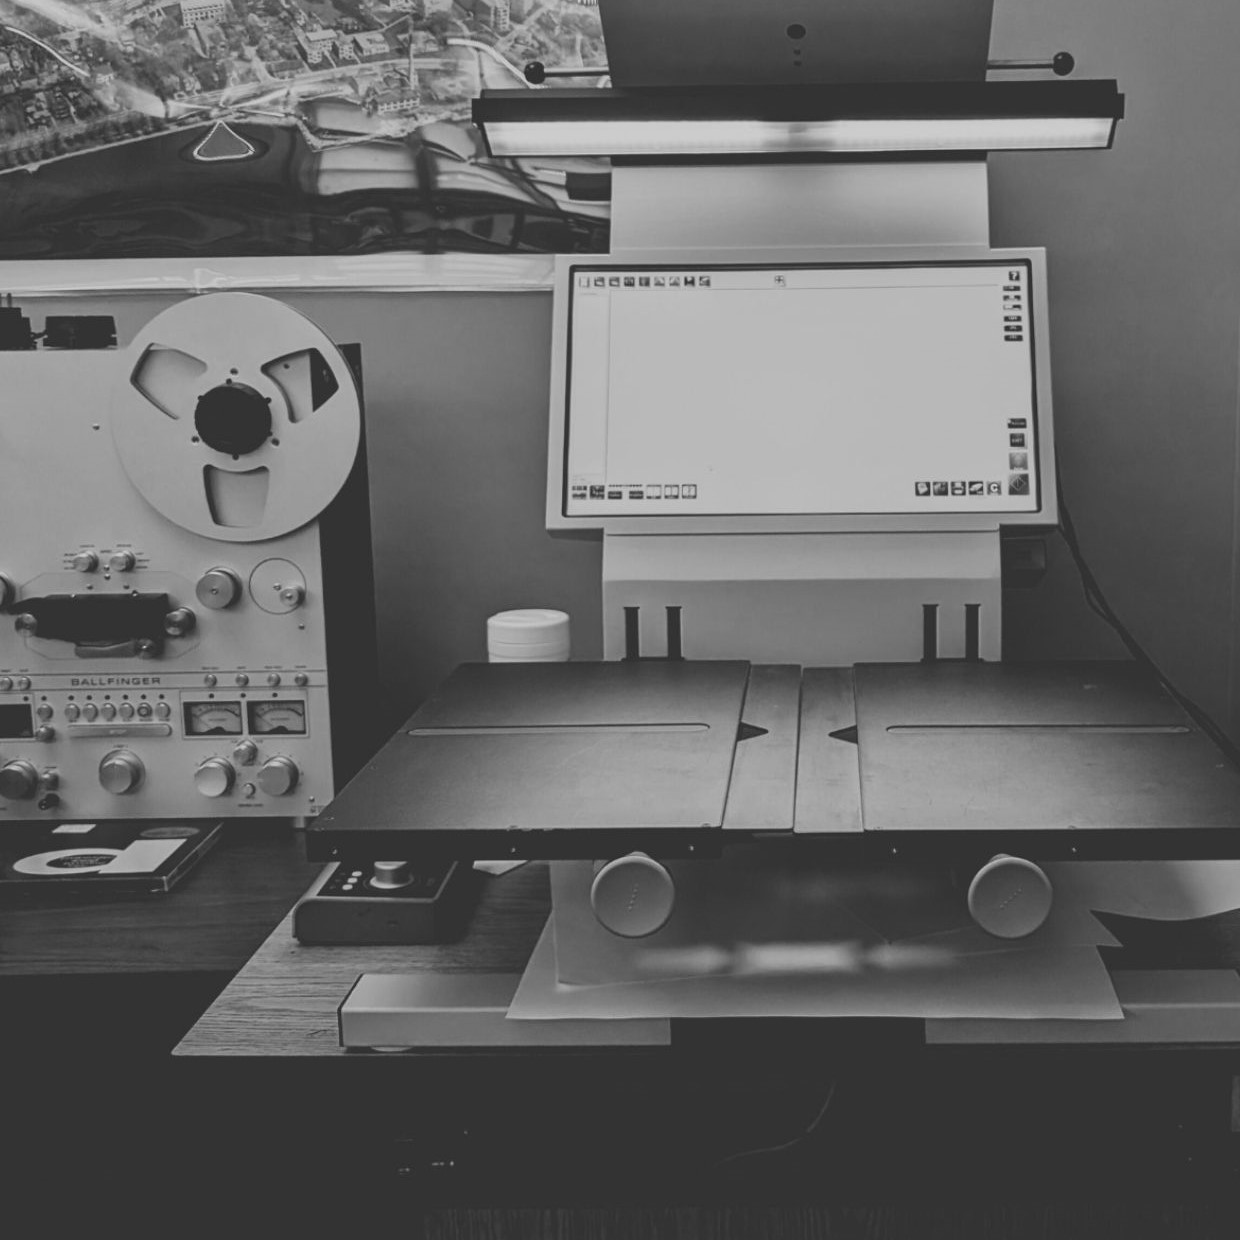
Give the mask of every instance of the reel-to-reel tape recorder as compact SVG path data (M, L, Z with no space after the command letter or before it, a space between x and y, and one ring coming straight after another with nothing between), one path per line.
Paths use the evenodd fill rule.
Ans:
M0 821L315 815L367 755L361 722L373 684L374 632L369 506L357 362L303 315L280 301L249 293L215 292L179 301L150 320L125 348L0 352L0 663Z

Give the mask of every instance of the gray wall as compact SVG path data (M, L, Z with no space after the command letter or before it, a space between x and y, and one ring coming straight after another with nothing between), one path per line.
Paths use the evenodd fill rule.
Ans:
M992 54L1009 57L1069 50L1078 58L1077 77L1116 77L1127 98L1127 113L1110 152L1003 155L991 159L992 237L995 244L1045 244L1049 255L1055 410L1063 482L1086 554L1112 604L1170 678L1240 736L1234 663L1236 634L1234 581L1238 329L1240 325L1240 81L1233 64L1240 45L1240 4L1225 0L1040 0L1037 4L998 1ZM1035 595L1012 600L1007 615L1010 644L1024 654L1119 652L1078 603L1074 577L1060 553L1052 576Z
M1240 81L1233 62L1240 45L1240 4L1228 0L1046 0L1020 4L999 2L993 54L1012 57L1069 49L1078 57L1078 76L1116 76L1128 97L1128 115L1110 152L1008 155L991 159L992 233L996 245L1044 245L1049 250L1055 407L1064 485L1087 554L1113 604L1170 677L1240 733L1233 668L1237 370L1240 317ZM529 605L560 606L572 614L578 656L600 655L599 544L547 537L542 522L551 298L546 293L300 294L292 300L338 340L364 343L381 651L391 712L408 711L457 661L484 657L484 619L496 609ZM1075 571L1057 538L1051 545L1051 570L1040 588L1006 597L1008 657L1120 657L1119 644L1084 607ZM160 304L145 296L109 302L120 313L122 340ZM101 304L74 298L82 313Z

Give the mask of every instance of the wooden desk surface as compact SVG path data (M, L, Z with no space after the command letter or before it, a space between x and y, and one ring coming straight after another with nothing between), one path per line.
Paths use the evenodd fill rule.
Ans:
M548 863L534 862L499 877L482 876L483 894L465 938L455 944L399 947L302 946L293 939L291 913L282 921L174 1051L179 1055L242 1056L340 1056L336 1010L360 974L366 972L522 972L550 911Z
M336 1010L360 974L368 972L522 973L550 911L549 871L547 862L534 862L500 877L482 877L482 896L465 938L454 944L398 947L302 946L293 939L290 911L177 1047L175 1054L187 1056L340 1056ZM1234 969L1240 966L1240 912L1231 912L1190 922L1158 923L1105 915L1103 919L1124 946L1101 949L1109 969Z
M172 892L159 895L70 900L62 896L35 903L17 897L0 902L0 977L104 974L235 973L253 953L276 922L292 906L322 867L305 861L303 838L287 821L250 821L227 825L224 838Z

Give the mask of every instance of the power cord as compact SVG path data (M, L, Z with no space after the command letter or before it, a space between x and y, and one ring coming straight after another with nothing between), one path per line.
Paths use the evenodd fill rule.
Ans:
M1059 494L1060 530L1077 569L1087 604L1117 635L1134 661L1150 671L1167 693L1230 760L1236 767L1240 768L1240 750L1207 712L1174 685L1140 644L1112 607L1084 557L1062 486L1061 480Z
M716 1165L719 1166L756 1156L781 1152L794 1148L808 1139L816 1130L827 1114L836 1092L837 1082L832 1082L822 1104L808 1125L794 1137L782 1143L740 1151L720 1158Z

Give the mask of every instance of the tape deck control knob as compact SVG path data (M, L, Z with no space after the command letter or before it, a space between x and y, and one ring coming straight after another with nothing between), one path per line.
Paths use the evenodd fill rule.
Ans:
M279 796L286 795L294 789L298 781L300 774L298 767L291 759L283 756L270 758L259 770L256 777L258 785L267 796Z
M229 569L217 566L210 569L200 577L195 588L196 596L202 605L213 610L222 610L232 605L240 596L242 587L240 578Z
M136 564L136 559L134 553L128 550L122 550L114 553L109 557L108 566L111 571L118 572L128 572L133 570Z
M117 750L105 756L99 766L99 777L101 785L109 792L120 795L134 792L141 783L144 776L144 767L137 755L127 750Z
M231 790L235 780L235 771L231 763L222 758L214 757L206 760L198 767L194 774L194 781L198 792L207 797L221 797Z
M72 564L75 570L82 573L95 572L99 565L98 555L90 551L82 551L73 556Z
M17 760L6 763L0 769L0 796L12 800L28 799L34 795L38 788L39 777L36 768L28 762Z
M164 621L164 629L166 634L173 637L185 636L196 627L196 616L192 610L181 607L172 610L166 614Z

